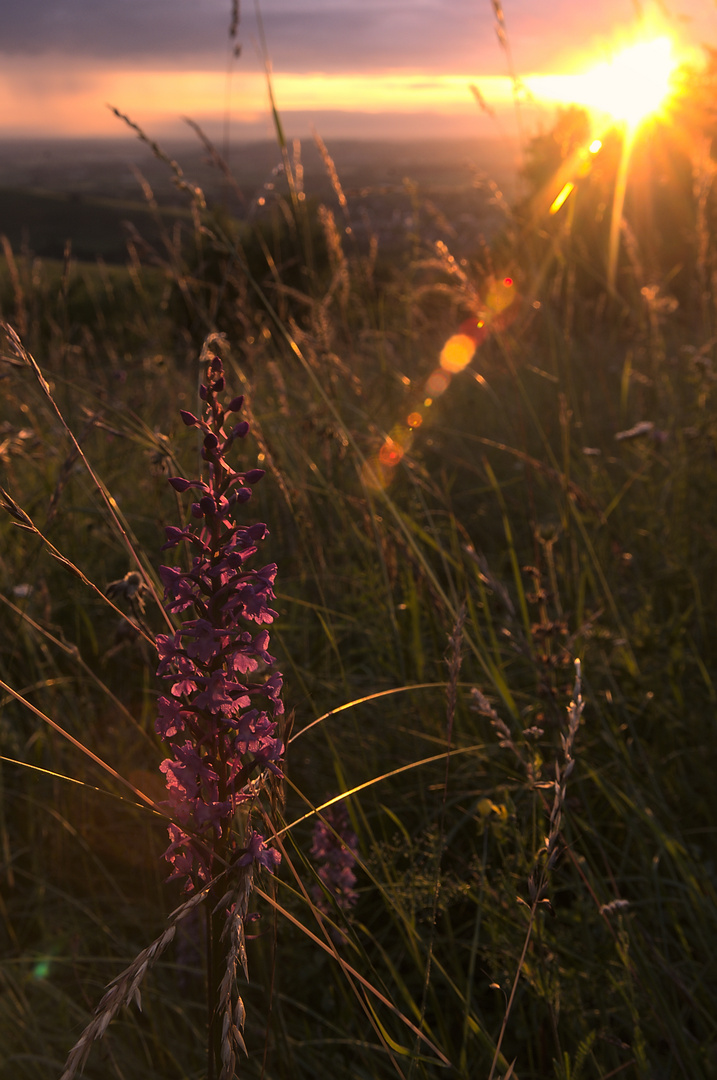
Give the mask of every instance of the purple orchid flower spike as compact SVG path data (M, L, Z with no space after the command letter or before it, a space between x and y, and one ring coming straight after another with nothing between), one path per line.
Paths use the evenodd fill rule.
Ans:
M234 517L264 473L257 468L240 474L225 460L228 450L248 433L248 423L232 421L229 433L223 428L226 416L241 410L242 398L233 398L225 409L218 399L224 388L223 364L218 357L210 356L207 382L199 392L205 407L202 418L186 410L180 412L184 424L203 433L201 454L206 466L205 478L193 480L173 476L169 482L177 492L196 492L191 514L196 525L167 527L165 550L187 542L193 556L191 568L160 567L167 612L181 616L184 622L175 633L156 637L159 661L157 672L167 688L159 702L156 730L171 750L161 767L168 786L167 806L173 820L165 856L172 869L170 878L183 880L187 892L195 891L228 865L243 867L255 862L273 873L281 858L252 827L245 838L232 836L231 826L239 808L256 800L256 777L266 772L280 776L284 746L277 732L277 719L283 712L281 674L265 674L275 661L270 654L268 627L277 615L271 606L276 565L251 570L248 565L268 531L264 524L238 524Z
M318 819L314 827L311 854L317 864L317 872L323 887L317 885L313 887L313 898L318 908L328 914L332 907L327 892L340 909L347 911L355 905L358 898L354 869L358 847L358 840L351 827L346 806L341 802L326 808L323 812L323 820Z
M207 1044L207 1076L212 1080L234 1080L237 1054L247 1052L242 1033L246 1010L238 989L237 970L247 971L245 928L257 915L249 910L255 873L262 869L274 875L282 857L251 824L263 788L280 776L285 745L276 728L283 711L281 674L273 669L268 628L277 614L272 608L276 565L252 569L250 563L268 532L265 524L240 524L235 518L263 474L258 468L240 474L227 461L227 452L248 433L248 424L241 420L225 432L224 417L241 409L242 398L233 398L225 409L218 398L225 386L221 359L210 355L207 380L199 392L205 408L201 417L183 410L182 421L202 433L202 457L206 466L204 478L192 480L174 476L169 482L177 493L193 492L190 526L167 526L165 550L188 544L191 566L160 566L166 611L182 620L173 633L157 635L158 674L165 688L159 699L155 729L169 753L159 767L166 780L169 844L163 855L172 869L168 879L181 883L188 896L171 917L171 925L111 983L94 1016L69 1054L62 1080L71 1080L120 1008L139 997L139 983L174 938L179 922L206 902Z

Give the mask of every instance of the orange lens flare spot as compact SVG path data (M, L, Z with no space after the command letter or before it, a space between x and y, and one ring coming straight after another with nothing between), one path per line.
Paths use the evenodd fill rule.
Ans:
M596 139L589 145L589 152L592 154L596 154L602 147L602 143L600 139Z
M471 337L464 334L457 334L449 338L440 354L440 365L443 370L452 374L462 371L472 360L476 347L476 341Z
M423 404L425 408L429 408L433 403L433 399L430 397L426 397Z
M572 182L568 181L563 187L549 208L549 213L554 214L558 212L572 192L575 186Z
M488 322L491 328L496 316L515 301L514 282L513 278L507 276L501 279L493 280L485 297L485 305L488 310Z
M407 423L410 428L418 428L422 424L423 420L422 416L417 412L412 412L407 418Z
M462 322L458 327L454 336L461 335L471 339L476 347L482 343L487 335L487 331L484 330L485 324L483 318L472 317Z
M392 475L392 469L383 466L379 459L378 455L374 455L371 459L365 461L362 467L361 474L362 481L366 488L375 491L385 490L389 486Z
M436 369L429 377L426 384L426 389L430 395L434 398L438 397L445 392L450 382L450 376L444 370Z
M387 438L380 450L378 455L380 464L387 467L395 467L401 460L404 454L404 448L402 447L391 438Z

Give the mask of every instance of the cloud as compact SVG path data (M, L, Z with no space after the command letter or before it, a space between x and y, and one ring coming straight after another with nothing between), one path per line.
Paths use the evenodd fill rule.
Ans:
M507 60L496 39L493 13L486 0L332 0L261 0L261 10L270 58L275 71L353 72L408 69L432 72L473 71L477 74L503 74ZM81 63L83 59L122 67L223 70L227 62L232 0L0 0L0 55L39 57L50 51ZM505 15L516 71L556 70L556 62L572 51L590 49L597 37L631 21L632 11L628 0L603 0L587 5L568 0L505 0ZM252 0L242 0L238 39L244 49L238 67L256 70L262 66L258 53L259 34Z
M263 0L261 8L268 47L274 69L297 71L322 70L330 71L417 67L449 70L477 64L485 52L499 70L500 60L491 27L490 8L484 15L473 0ZM25 0L1 0L3 29L0 53L30 56L52 51L70 56L141 65L196 66L200 60L216 68L226 63L231 4L226 0ZM252 4L243 3L238 39L242 43L246 62L256 65L258 32Z
M223 71L126 69L76 62L69 73L60 61L31 65L14 56L0 67L0 134L11 130L60 133L119 134L120 126L104 104L110 101L146 129L155 132L174 126L180 116L211 117L221 122L227 102L227 79ZM427 78L406 71L389 73L327 74L277 72L272 80L275 99L282 116L289 112L300 116L324 113L346 114L356 111L379 118L380 114L405 115L462 116L470 128L477 114L469 88L470 76L454 74ZM240 72L233 83L231 99L232 122L252 122L269 115L266 81L263 72ZM506 77L484 78L480 82L492 103L510 100L510 82Z
M111 101L154 134L178 130L182 113L221 128L226 107L231 0L0 0L0 134L117 135L121 129L104 104ZM394 132L401 138L417 132L476 130L489 123L470 97L469 83L477 84L493 108L500 110L502 98L493 77L505 77L508 61L496 38L494 17L488 0L260 0L278 107L291 131L305 132L310 116L320 117L330 132ZM596 0L592 5L560 0L503 0L515 71L527 81L533 74L576 71L595 64L597 43L609 41L617 27L628 28L631 11L629 0ZM265 80L257 47L259 36L252 0L242 0L239 40L244 48L231 81L231 112L237 131L263 130L270 137ZM714 0L690 0L695 10L711 6Z
M51 51L100 60L138 60L206 53L220 53L226 40L230 14L229 4L220 0L86 0L0 0L3 8L1 52L12 54L36 55Z

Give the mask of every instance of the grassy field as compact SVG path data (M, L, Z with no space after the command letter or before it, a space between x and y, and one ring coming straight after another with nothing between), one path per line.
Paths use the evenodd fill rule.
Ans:
M708 1077L717 1075L717 936L714 757L716 644L715 191L713 158L689 156L659 124L635 146L617 260L610 268L611 201L622 143L614 134L560 212L547 212L580 134L571 117L529 147L524 199L503 207L505 225L490 245L453 259L450 228L436 240L434 211L416 184L404 244L388 252L334 175L330 198L307 199L289 157L262 215L244 224L187 198L188 230L134 251L126 266L36 262L7 246L0 281L2 312L40 368L36 370L6 330L0 360L0 448L6 511L0 521L0 1078L56 1078L109 983L162 932L184 896L165 878L166 821L121 784L124 778L152 801L164 799L154 636L167 630L159 602L164 526L188 520L185 499L166 478L199 476L198 444L178 410L197 411L203 347L223 357L229 398L243 393L251 432L232 454L235 468L267 470L238 520L269 524L262 559L279 565L273 646L292 723L281 790L267 783L256 812L266 834L279 829L283 860L274 878L258 870L247 923L248 981L238 974L246 1015L240 1076L274 1078L517 1077L521 1080ZM207 1077L205 925L193 911L142 983L142 1009L124 1007L87 1059L87 1078L187 1080ZM356 842L356 903L344 908L321 893L311 847L317 807L342 794ZM470 365L438 364L444 345L469 318L479 345ZM116 585L132 570L145 576L144 611L129 588Z

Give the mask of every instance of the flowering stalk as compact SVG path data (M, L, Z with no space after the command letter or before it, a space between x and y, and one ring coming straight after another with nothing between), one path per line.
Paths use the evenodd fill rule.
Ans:
M277 567L273 564L254 571L246 566L268 531L264 524L235 525L234 511L251 497L251 486L264 475L260 469L238 474L225 459L234 442L247 434L249 424L240 421L225 431L225 417L240 410L242 398L233 399L225 409L217 399L225 387L221 359L210 355L207 382L199 391L205 406L203 419L182 411L183 422L204 432L202 457L207 466L207 480L169 479L176 491L196 490L198 497L191 507L195 528L168 527L165 549L187 542L194 556L190 570L160 567L168 613L184 613L184 621L175 633L156 637L160 661L157 673L168 685L168 694L160 697L156 730L172 752L160 765L167 781L170 844L164 855L171 867L170 879L182 880L189 896L171 917L171 925L110 984L92 1019L69 1054L61 1080L72 1080L83 1066L95 1041L102 1038L119 1009L134 1000L141 1008L140 983L174 938L177 926L204 902L207 915L208 1059L207 1080L234 1080L236 1052L245 1050L242 1033L245 1009L235 983L238 964L246 974L245 927L256 862L273 874L280 860L279 852L268 847L262 835L251 827L251 811L267 778L279 776L284 744L276 734L277 718L283 713L281 674L267 672L273 663L266 627L277 615L269 606ZM231 829L236 814L243 809L241 832Z
M311 855L318 863L317 872L322 885L315 885L312 890L314 900L318 908L326 914L330 914L331 906L327 892L339 908L347 912L358 900L354 869L358 847L358 840L350 825L346 805L339 803L327 808L323 813L323 819L317 819L313 832Z
M192 491L197 496L190 509L196 526L167 528L166 550L186 542L193 556L191 568L160 567L167 612L184 617L179 630L156 637L159 660L157 673L167 684L168 692L159 698L156 730L169 746L170 754L160 765L168 787L169 845L164 855L171 867L170 878L183 881L185 891L193 893L229 867L239 871L213 897L209 922L209 1075L233 1076L233 1054L227 1051L227 1038L244 1048L236 1018L243 1017L242 999L230 1000L229 981L221 971L223 925L234 924L232 972L236 966L236 941L243 938L243 923L255 860L273 874L281 858L250 825L251 810L264 780L272 774L281 778L282 739L276 735L277 719L283 712L281 674L269 671L275 660L269 653L269 626L277 614L271 607L276 565L250 570L247 564L268 532L265 524L237 525L234 519L237 509L251 497L251 487L264 473L256 468L240 474L225 460L234 443L248 434L245 420L228 425L227 418L241 409L241 396L223 407L219 400L225 384L221 359L210 356L207 382L199 391L205 404L203 418L182 410L183 423L203 432L202 457L207 467L205 480L169 479L177 492ZM244 827L238 838L231 825L241 810Z

